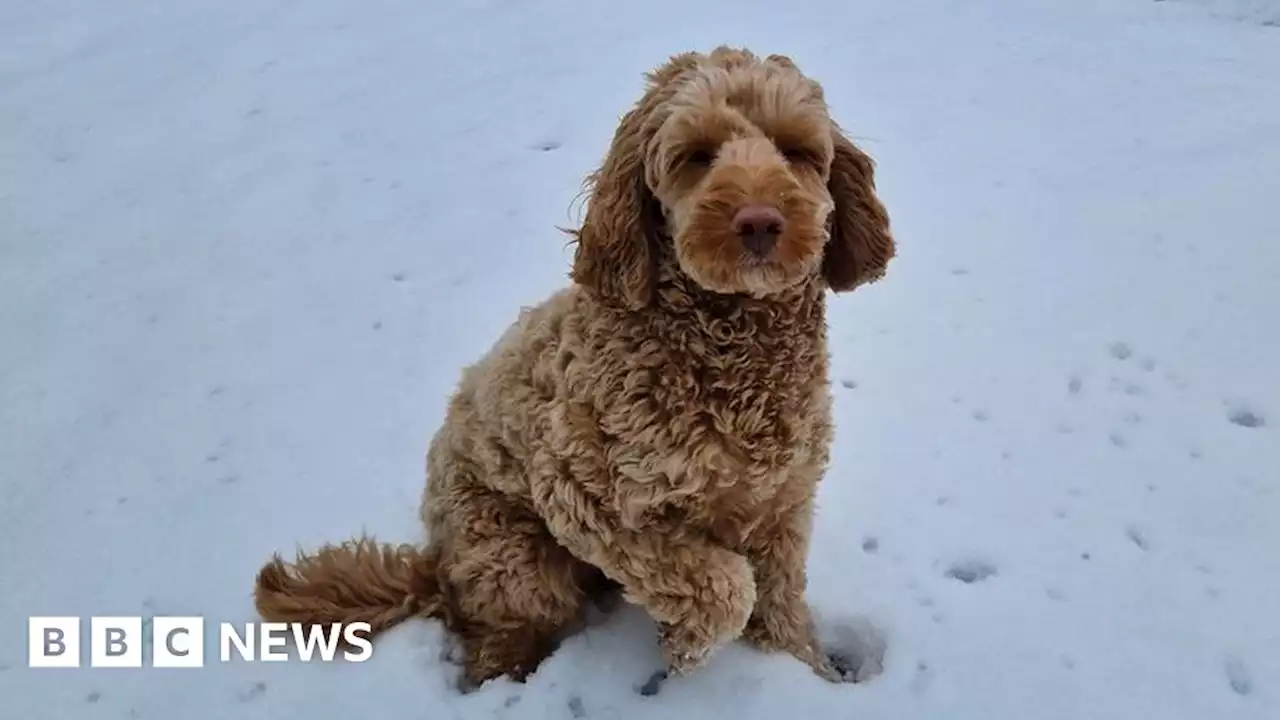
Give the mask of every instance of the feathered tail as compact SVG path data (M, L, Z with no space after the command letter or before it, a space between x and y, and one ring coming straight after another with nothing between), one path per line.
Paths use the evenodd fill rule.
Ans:
M414 616L446 617L445 605L437 576L437 562L434 554L416 546L379 543L368 536L335 545L325 545L313 554L299 552L294 563L286 563L278 553L258 572L255 590L255 604L260 615L268 622L299 623L305 625L368 622L372 637Z

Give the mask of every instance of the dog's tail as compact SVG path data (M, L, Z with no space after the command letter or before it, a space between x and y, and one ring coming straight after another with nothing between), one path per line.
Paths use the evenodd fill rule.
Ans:
M437 574L437 559L434 553L415 546L380 543L368 536L335 545L325 545L313 554L298 553L295 563L286 563L278 553L260 569L256 579L255 604L260 615L268 622L298 623L305 626L365 622L370 624L370 638L414 616L446 617L446 609Z

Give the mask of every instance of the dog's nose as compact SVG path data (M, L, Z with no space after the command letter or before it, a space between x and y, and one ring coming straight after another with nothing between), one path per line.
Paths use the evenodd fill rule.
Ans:
M749 205L740 209L735 215L732 221L732 230L742 238L743 244L749 251L758 255L764 255L772 251L777 243L778 236L786 230L786 220L776 208L763 205Z

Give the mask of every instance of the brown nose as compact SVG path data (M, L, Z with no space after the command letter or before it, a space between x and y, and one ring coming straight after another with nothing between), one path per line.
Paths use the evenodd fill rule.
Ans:
M786 231L786 220L776 208L763 205L747 205L736 213L731 223L733 231L740 236L745 247L751 252L758 255L768 254L776 246L779 235Z

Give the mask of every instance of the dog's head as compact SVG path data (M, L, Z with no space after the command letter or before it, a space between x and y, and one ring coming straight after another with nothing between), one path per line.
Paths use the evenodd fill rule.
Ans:
M820 273L833 292L844 292L880 278L895 252L888 216L875 191L873 161L846 137L829 115L820 84L808 78L785 56L760 58L746 51L720 48L709 54L680 54L649 75L645 94L621 121L603 165L590 178L591 193L583 226L578 231L572 278L604 304L638 310L652 299L659 256L673 257L687 276L708 291L764 297L784 290ZM661 243L668 243L672 252L662 253Z

